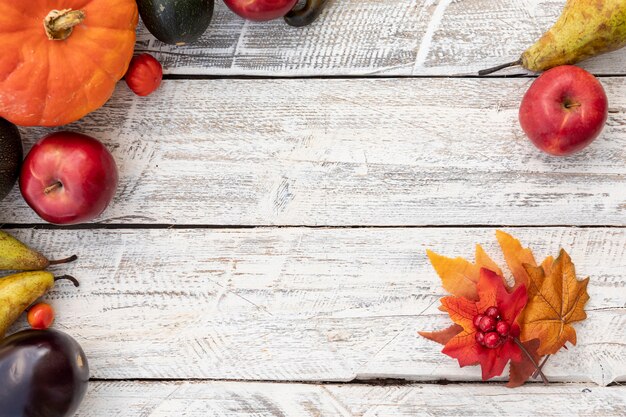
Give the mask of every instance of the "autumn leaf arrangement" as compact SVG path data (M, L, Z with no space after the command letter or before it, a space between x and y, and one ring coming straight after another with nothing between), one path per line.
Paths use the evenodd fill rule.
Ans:
M476 246L475 263L470 262L460 257L450 259L428 250L428 256L444 287L452 295L441 298L440 310L447 312L454 324L444 330L432 332L419 332L423 337L444 345L443 353L458 360L459 366L481 365L482 379L487 380L502 374L506 366L510 362L508 387L522 386L529 378L541 378L544 383L548 382L542 370L548 358L566 347L566 342L576 345L577 337L572 324L586 319L584 307L589 299L587 288L589 278L579 281L576 277L575 268L569 255L562 248L557 258L549 257L538 265L531 250L523 247L519 241L505 232L497 231L496 236L514 280L513 286L508 284L501 269L487 254L480 245Z

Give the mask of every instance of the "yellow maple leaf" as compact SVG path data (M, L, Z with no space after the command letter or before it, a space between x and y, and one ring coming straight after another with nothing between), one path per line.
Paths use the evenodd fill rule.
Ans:
M472 263L460 257L454 258L449 258L438 254L428 249L427 254L431 263L441 279L443 287L450 293L455 296L464 297L471 300L476 300L478 296L476 286L480 276L480 271L483 267L491 270L499 275L503 274L495 263L486 253L480 245L476 245L476 262Z
M509 234L499 230L496 230L496 237L499 243L507 264L513 275L515 283L514 286L515 288L523 284L524 285L529 286L529 277L523 265L526 264L536 266L536 262L532 252L529 248L524 248L519 241Z
M526 264L525 269L529 277L530 288L534 287L534 292L519 320L521 329L521 341L528 341L534 339L539 339L540 345L537 352L540 356L557 353L568 341L575 346L577 340L575 331L571 324L587 318L584 307L589 299L587 288L589 278L582 281L577 280L574 266L567 252L561 250L558 257L546 271L541 267Z

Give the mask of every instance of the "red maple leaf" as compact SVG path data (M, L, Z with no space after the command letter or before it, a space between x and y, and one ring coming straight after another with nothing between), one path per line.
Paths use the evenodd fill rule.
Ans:
M456 324L462 328L460 332L449 340L444 346L443 353L458 360L460 366L480 365L482 369L482 378L485 380L501 375L508 361L521 362L523 359L523 353L513 338L519 337L520 329L516 319L527 303L527 291L524 285L519 286L515 291L509 294L504 284L504 279L490 270L482 267L477 285L478 302L466 298L450 296L442 298L442 305ZM476 337L477 330L474 321L476 316L485 314L488 308L494 306L498 308L500 321L505 321L510 327L509 336L501 340L497 347L489 348L477 342Z

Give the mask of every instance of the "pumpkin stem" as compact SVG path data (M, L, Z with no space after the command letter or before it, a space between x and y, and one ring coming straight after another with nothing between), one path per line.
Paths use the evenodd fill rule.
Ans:
M48 14L44 20L44 27L47 35L50 40L65 40L70 36L75 26L83 22L86 16L84 11L80 10L65 9L63 10L53 10Z

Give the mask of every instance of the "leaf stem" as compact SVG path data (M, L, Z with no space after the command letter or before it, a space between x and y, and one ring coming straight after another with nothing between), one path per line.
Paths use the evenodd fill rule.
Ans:
M539 376L539 372L542 371L543 368L550 357L552 355L547 355L543 360L536 371L533 373L532 378L535 379Z
M535 367L536 368L536 372L538 372L544 384L549 384L548 380L541 369L538 365L534 358L532 356L519 340L520 339L514 338L513 339L514 341L522 351L528 358Z

